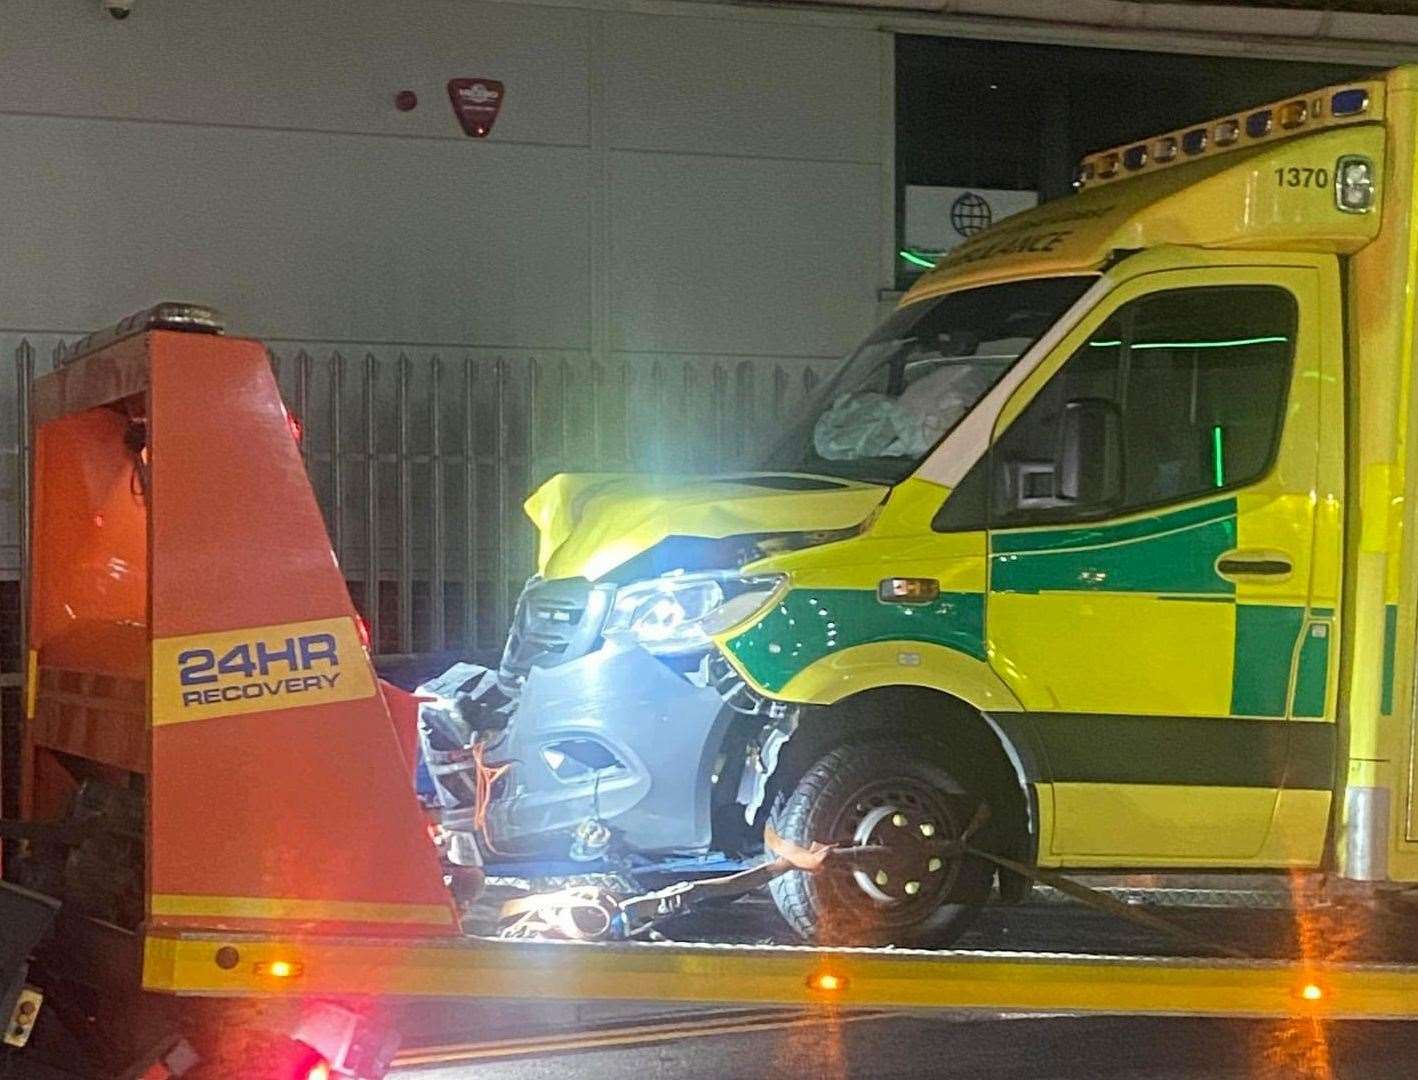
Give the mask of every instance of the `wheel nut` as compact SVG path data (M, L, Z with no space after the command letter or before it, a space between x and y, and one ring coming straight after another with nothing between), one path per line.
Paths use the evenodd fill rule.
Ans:
M921 834L928 838L934 835L936 830L933 824L926 821L919 826Z
M919 893L921 885L919 881L907 881L904 886L904 890L907 895L913 896Z
M932 857L928 863L928 870L931 872L937 872L942 868L943 864L942 860L937 857Z
M908 823L907 818L902 813L895 813L892 818L892 824L897 827L905 827Z
M875 873L874 879L875 883L880 886L887 886L889 879L887 874L884 870L880 870Z

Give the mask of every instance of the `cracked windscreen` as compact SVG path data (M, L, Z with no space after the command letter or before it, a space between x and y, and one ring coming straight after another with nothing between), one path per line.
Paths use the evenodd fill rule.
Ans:
M898 310L861 344L808 406L765 463L767 469L819 474L879 483L900 482L1078 298L1095 279L1090 276L1070 276L1001 283L928 298Z

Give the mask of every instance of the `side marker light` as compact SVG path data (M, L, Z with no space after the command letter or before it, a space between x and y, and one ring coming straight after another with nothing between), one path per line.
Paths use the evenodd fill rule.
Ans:
M807 985L810 990L828 993L837 993L845 990L848 985L848 980L843 976L828 972L821 972L808 976Z
M1375 192L1374 172L1372 162L1367 158L1355 155L1346 155L1338 160L1335 167L1334 178L1335 201L1337 209L1349 213L1365 213L1373 207Z
M1307 983L1299 990L1299 996L1305 1001L1315 1002L1323 999L1324 995L1323 989L1318 985L1314 983Z
M880 581L878 588L878 599L884 603L924 604L937 600L940 594L940 585L937 579L911 578L891 578Z

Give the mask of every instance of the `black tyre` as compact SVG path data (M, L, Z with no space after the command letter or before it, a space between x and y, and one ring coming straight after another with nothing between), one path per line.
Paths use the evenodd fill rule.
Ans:
M774 880L769 887L778 909L793 930L809 941L833 945L945 947L965 930L989 895L993 877L992 866L981 859L943 851L943 842L960 837L980 802L937 759L943 754L923 745L895 742L843 746L818 759L775 807L774 827L781 836L798 844L871 845L884 853L816 874L792 871Z

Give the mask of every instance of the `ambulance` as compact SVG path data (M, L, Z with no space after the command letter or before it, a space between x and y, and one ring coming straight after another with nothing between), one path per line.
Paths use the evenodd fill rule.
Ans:
M1415 540L1414 333L1418 275L1418 66L1208 120L1085 158L1074 195L1014 216L974 236L918 281L893 313L847 360L754 472L724 476L559 475L526 503L540 534L538 570L522 594L499 672L500 719L481 734L492 783L485 840L507 855L604 860L629 869L650 856L753 855L768 825L797 844L855 845L861 857L835 875L786 874L771 887L782 916L804 937L823 943L937 945L956 937L983 902L1024 896L1028 878L970 853L989 850L1027 868L1310 883L1381 895L1418 883L1418 808L1414 804Z

